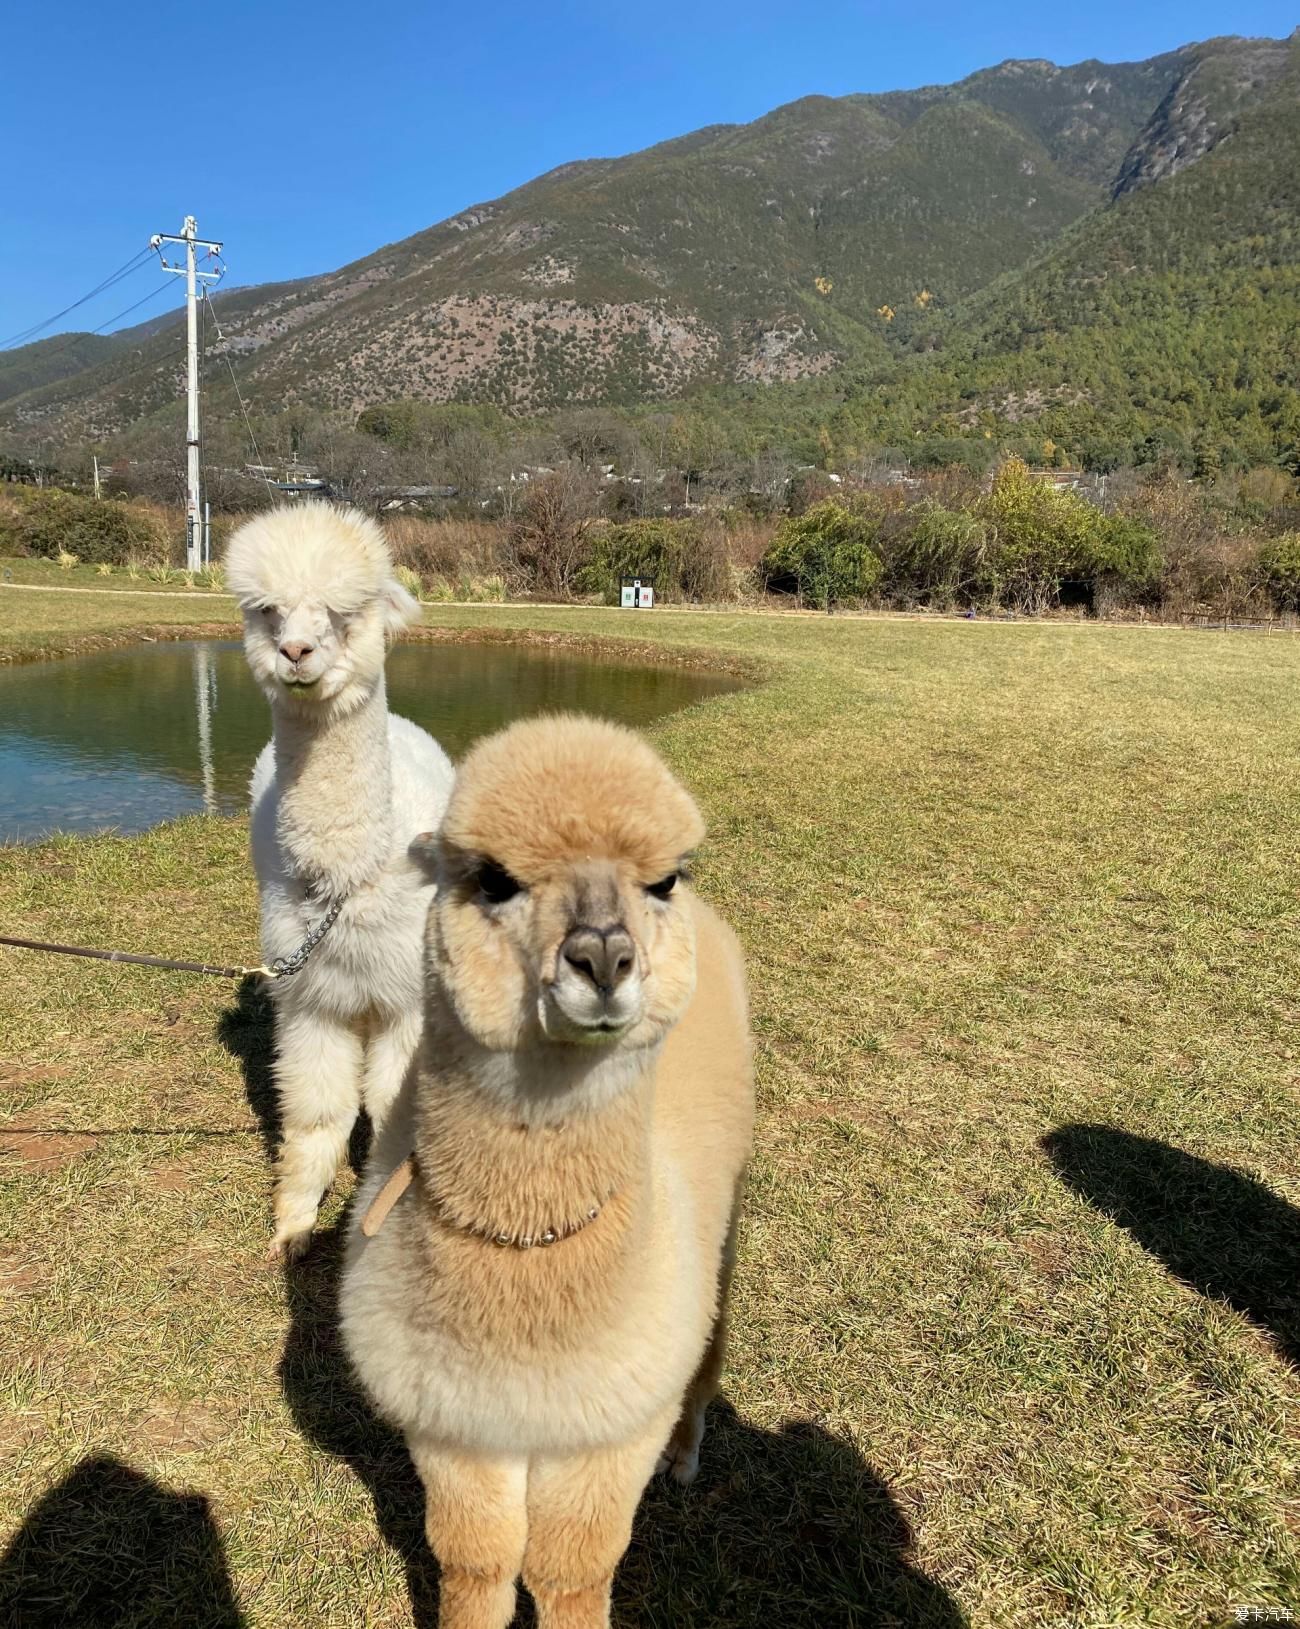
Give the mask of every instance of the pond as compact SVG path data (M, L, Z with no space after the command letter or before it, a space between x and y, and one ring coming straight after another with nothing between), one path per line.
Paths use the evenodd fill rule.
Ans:
M56 831L82 833L107 828L135 832L191 812L235 813L246 808L250 768L270 733L269 705L251 677L238 642L199 641L139 645L93 655L0 669L0 841L27 841ZM638 727L707 697L738 689L741 681L722 675L671 667L630 667L560 651L502 644L398 645L388 656L389 707L429 730L455 759L479 736L528 713L579 709Z

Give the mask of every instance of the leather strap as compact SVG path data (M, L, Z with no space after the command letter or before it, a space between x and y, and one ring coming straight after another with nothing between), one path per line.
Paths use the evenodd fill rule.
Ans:
M414 1179L414 1156L410 1155L394 1170L368 1208L362 1220L361 1231L366 1238L374 1237L381 1228L389 1213Z

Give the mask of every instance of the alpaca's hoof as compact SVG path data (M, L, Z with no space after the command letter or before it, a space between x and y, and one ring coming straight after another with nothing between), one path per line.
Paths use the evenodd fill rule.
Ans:
M656 1474L668 1475L681 1486L687 1486L694 1480L699 1471L700 1455L698 1445L690 1450L675 1442L670 1442L661 1455L656 1467Z
M268 1261L281 1262L291 1265L301 1260L309 1249L312 1238L312 1230L308 1229L276 1236L268 1250Z

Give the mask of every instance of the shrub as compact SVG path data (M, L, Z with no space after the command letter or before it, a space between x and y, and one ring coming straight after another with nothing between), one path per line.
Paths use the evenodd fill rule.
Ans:
M472 580L470 599L476 602L491 603L504 603L506 596L506 581L500 573L492 573Z
M798 517L790 517L780 525L761 565L763 580L770 592L794 593L828 611L840 602L862 600L879 584L883 568L874 547L879 520L830 500L815 504Z
M617 604L623 576L639 576L652 582L659 600L715 602L733 597L734 588L725 539L719 528L693 520L653 519L634 520L607 526L593 534L591 558L576 583L581 592L600 593L609 604Z
M72 553L87 564L125 564L134 552L157 556L166 550L166 523L154 509L113 500L102 500L53 488L15 487L5 494L0 509L0 552L57 559L63 553Z
M599 497L594 477L580 465L568 464L530 483L517 513L510 520L506 539L512 573L525 592L569 599L589 558L588 534Z
M424 587L419 573L405 565L396 565L394 569L394 576L397 582L404 588L418 601L422 599L424 594Z
M1268 589L1278 610L1300 613L1300 533L1290 532L1272 539L1260 551L1260 563Z
M1158 587L1163 567L1163 556L1158 535L1150 525L1129 514L1100 515L1089 553L1080 561L1081 567L1092 580L1095 595L1114 602L1143 599L1152 595Z
M989 493L979 504L979 513L989 524L991 535L991 562L1006 601L1018 610L1038 613L1059 602L1063 581L1094 581L1096 552L1103 529L1103 515L1083 498L1034 478L1020 458L1010 458L998 470Z
M816 469L809 469L797 472L790 478L787 489L787 509L791 516L801 516L814 507L835 497L840 489L839 484L831 480L829 473Z
M908 517L910 524L897 535L885 558L885 586L896 595L941 607L959 604L987 603L996 599L998 582L991 555L987 524L972 511L947 509L937 503L925 502Z

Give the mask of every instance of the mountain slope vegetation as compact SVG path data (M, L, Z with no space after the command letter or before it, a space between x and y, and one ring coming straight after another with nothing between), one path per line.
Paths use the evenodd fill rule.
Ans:
M1292 52L1266 59L1273 73L1195 161L1175 166L1154 185L1137 181L1138 165L1125 163L1131 179L1112 204L1077 224L1037 265L972 299L943 334L935 324L923 339L936 349L917 366L895 369L886 384L848 394L840 426L902 440L922 425L956 434L1034 423L1047 438L1103 456L1108 442L1131 447L1148 438L1189 456L1208 474L1228 458L1241 464L1293 457L1300 430L1300 366L1294 338L1300 330L1300 199L1292 179L1300 170L1300 63ZM1181 140L1165 121L1161 146L1167 154ZM1203 139L1200 119L1181 141Z
M220 294L205 338L214 400L233 408L225 360L256 411L307 405L350 413L397 399L491 404L524 418L574 404L636 405L686 396L742 405L760 386L775 410L835 418L839 437L904 442L919 431L969 437L1024 423L1069 442L1135 441L1156 430L1210 447L1241 436L1263 455L1278 447L1295 411L1295 373L1284 335L1295 314L1297 74L1291 42L1225 38L1129 64L1009 61L946 87L796 101L744 126L715 125L624 158L577 161L328 275ZM6 441L99 442L173 407L181 386L183 325L166 318L109 339L68 336L0 355L0 432Z

